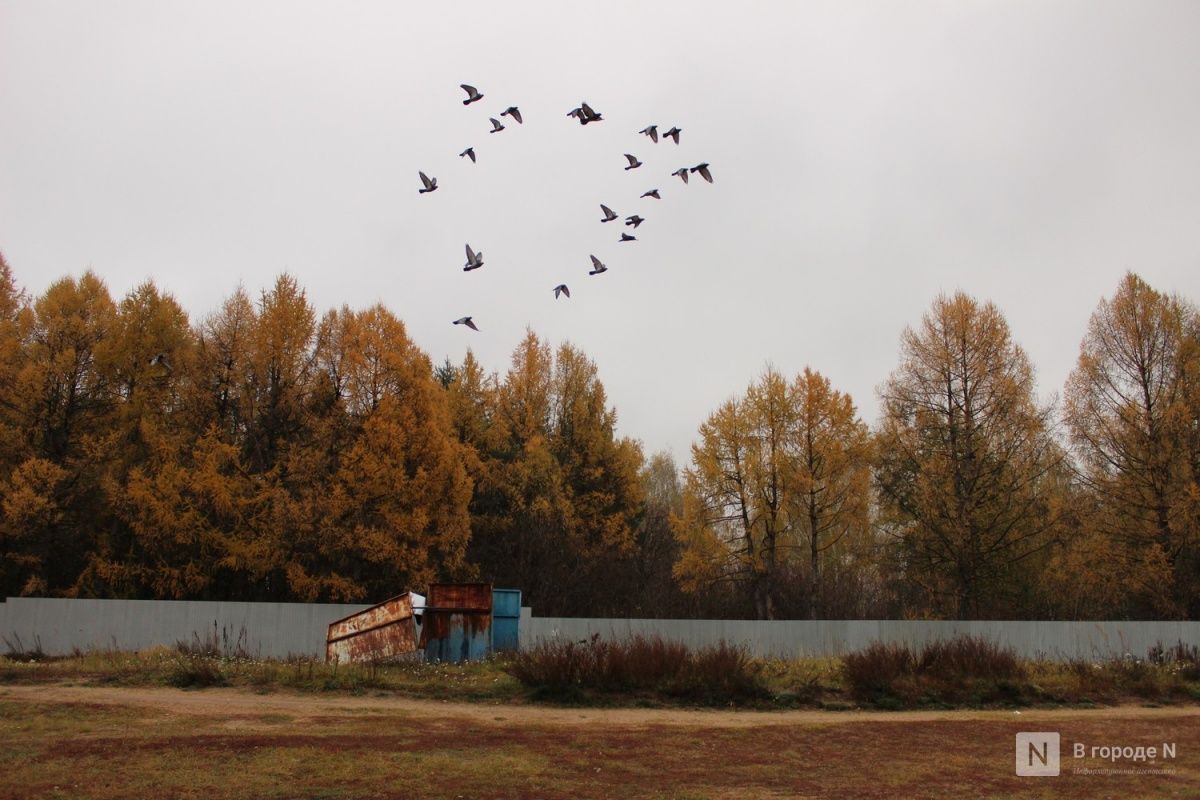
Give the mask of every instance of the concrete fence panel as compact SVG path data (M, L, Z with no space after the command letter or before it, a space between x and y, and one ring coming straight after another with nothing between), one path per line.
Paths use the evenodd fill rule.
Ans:
M799 620L777 621L567 618L534 616L528 607L521 608L519 639L522 649L544 640L622 639L635 635L658 636L696 647L725 642L744 645L758 657L836 656L862 648L875 641L904 643L914 646L959 635L979 636L1011 647L1024 658L1095 659L1131 654L1142 658L1156 643L1200 645L1200 621L991 621ZM129 650L216 638L220 644L241 648L254 657L283 658L293 655L323 657L328 623L368 607L364 604L328 604L9 598L0 604L0 635L13 647L40 648L49 655L65 655L76 649L108 648Z
M12 648L19 641L24 648L39 646L47 655L65 655L76 649L99 649L138 650L158 645L173 646L178 642L207 642L214 638L223 646L243 648L249 655L266 658L285 658L292 655L321 657L324 653L328 623L368 607L364 604L250 603L239 602L111 600L38 598L7 598L0 622L0 633Z
M1178 642L1200 646L1200 621L961 621L843 620L798 621L687 620L556 618L532 616L523 638L523 646L550 639L582 641L596 634L605 639L618 639L640 634L679 641L694 647L712 645L722 641L746 646L753 655L761 657L837 656L863 648L875 641L902 643L916 646L961 635L978 636L1013 648L1022 657L1060 660L1104 658L1129 654L1144 658L1151 647L1160 643L1168 647Z

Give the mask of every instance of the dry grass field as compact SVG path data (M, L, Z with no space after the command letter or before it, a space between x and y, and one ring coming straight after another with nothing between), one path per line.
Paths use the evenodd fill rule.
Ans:
M1196 797L1200 790L1200 711L1199 707L929 711L895 712L794 710L758 711L615 708L554 708L498 702L467 703L369 695L331 695L232 688L97 687L53 682L0 686L0 798L538 798L980 797L1129 798ZM1064 773L1058 777L1019 778L1014 775L1014 733L1033 730L1061 732ZM1147 746L1175 742L1177 757L1147 764L1069 758L1072 744ZM1167 769L1171 774L1078 774L1080 768Z

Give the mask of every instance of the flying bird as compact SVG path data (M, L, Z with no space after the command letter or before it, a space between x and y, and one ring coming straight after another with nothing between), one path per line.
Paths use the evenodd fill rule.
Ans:
M656 199L661 199L658 189L653 189L641 195L642 198L649 197Z
M707 182L712 183L713 179L709 170L709 164L706 161L690 169L691 172L698 172Z
M499 132L505 129L503 125L495 118L489 118L494 128L488 133L494 133Z
M673 127L667 131L663 134L664 138L672 138L675 144L679 145L679 136L681 132L681 129L677 127Z
M623 169L627 171L641 166L644 162L639 161L636 156L626 153L625 156L629 163L629 165Z
M508 115L515 119L518 124L524 124L519 109L515 106L511 106L502 112L501 111L501 116Z
M569 112L567 116L577 118L581 125L585 125L591 122L602 121L602 116L596 112L585 102L578 107Z
M468 105L483 98L483 95L478 92L475 87L461 83L460 87L468 93L468 98L463 101L463 105Z
M594 268L587 274L592 275L596 275L605 272L608 268L593 255L590 256Z
M622 242L632 241L636 241L636 237L632 235L622 231L621 237L619 241Z
M419 172L419 176L425 188L420 189L418 193L425 193L435 191L438 187L436 178L431 179L422 172Z
M653 143L658 143L658 138L657 125L651 125L643 129L638 133L649 136Z
M469 147L459 154L460 157L469 157L472 163L476 163L476 156L473 147Z
M678 176L682 179L685 184L688 183L688 168L684 167L670 174L674 176Z
M561 293L568 298L570 298L570 293L568 288L566 284L561 284L553 288L555 299L558 299Z
M601 222L608 222L617 219L617 216L610 208L603 204L601 204L601 208L605 215Z
M482 255L482 251L475 253L470 247L468 243L466 246L466 251L467 261L463 271L469 271L480 268L483 264Z
M170 372L171 368L167 360L167 354L161 352L156 354L149 360L148 364L151 366L162 366Z
M456 325L462 324L476 331L480 331L474 323L471 316L465 316L454 321L453 324Z
M625 225L628 226L632 226L636 229L645 220L639 216L635 214L626 218Z

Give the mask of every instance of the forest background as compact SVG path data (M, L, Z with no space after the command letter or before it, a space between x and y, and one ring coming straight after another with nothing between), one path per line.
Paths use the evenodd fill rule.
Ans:
M750 386L740 387L699 426L687 465L620 435L596 366L581 349L527 332L504 375L486 370L469 351L462 363L436 363L409 339L402 319L384 305L319 311L290 274L253 296L239 287L205 318L193 321L169 292L148 281L116 300L94 272L61 279L31 298L0 256L0 593L27 596L370 602L438 580L485 580L524 591L524 602L544 615L740 618L1022 618L1045 619L1200 618L1200 314L1193 303L1128 274L1092 314L1060 400L1040 401L1033 366L997 306L962 292L937 296L922 319L900 332L897 364L877 387L880 417L872 426L862 420L852 398L814 369L787 376L768 366Z

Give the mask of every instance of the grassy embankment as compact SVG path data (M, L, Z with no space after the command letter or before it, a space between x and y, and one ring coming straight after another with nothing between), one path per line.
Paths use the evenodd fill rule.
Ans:
M841 658L753 660L742 648L726 645L690 650L680 644L651 638L637 638L621 642L590 641L547 643L517 655L464 664L410 663L336 665L309 658L264 661L213 641L135 652L97 650L54 659L29 649L0 658L0 684L49 682L107 686L242 687L256 691L293 690L309 692L382 693L428 699L510 703L535 702L612 706L731 706L755 708L1011 708L1064 705L1171 704L1200 702L1200 649L1179 644L1138 656L1089 661L1056 662L1019 660L1012 652L979 639L961 638L913 649L904 646L876 644Z

